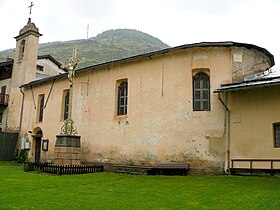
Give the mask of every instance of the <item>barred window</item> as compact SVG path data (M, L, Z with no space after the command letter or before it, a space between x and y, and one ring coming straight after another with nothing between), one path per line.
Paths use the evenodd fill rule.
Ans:
M277 123L273 125L274 129L274 142L275 148L280 148L280 123Z
M209 77L206 73L202 72L199 72L193 76L193 110L196 111L210 111L210 81Z
M124 81L120 83L118 87L118 102L117 111L117 115L126 115L127 113L127 108L128 92L128 82L126 81Z

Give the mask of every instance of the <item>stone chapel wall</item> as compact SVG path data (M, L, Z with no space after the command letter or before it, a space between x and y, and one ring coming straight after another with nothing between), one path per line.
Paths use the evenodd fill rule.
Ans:
M239 82L243 81L244 77L258 73L262 72L270 68L271 66L271 62L269 58L263 53L254 49L249 49L242 47L233 47L232 50L232 82Z

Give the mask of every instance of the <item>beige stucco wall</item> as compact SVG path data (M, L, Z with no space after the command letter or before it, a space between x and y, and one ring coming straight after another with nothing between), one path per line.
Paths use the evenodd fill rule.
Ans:
M106 68L98 69L77 74L74 84L74 104L73 118L76 123L79 135L81 135L82 151L82 161L136 164L150 164L160 161L190 161L192 168L223 167L225 151L224 110L213 91L218 88L221 83L227 83L231 81L231 54L229 48L208 47L175 51L162 55L158 55L142 60L127 63L110 65ZM25 90L25 98L22 131L22 135L39 127L43 130L43 139L50 139L49 152L42 152L42 158L45 160L53 158L53 152L55 141L55 136L60 133L60 129L63 125L62 116L62 91L68 88L68 79L56 80L44 112L44 119L42 123L37 123L37 115L38 109L34 109L34 102L38 108L38 95L45 94L45 101L50 90L51 82L32 87L35 99L33 103L30 89ZM192 104L192 75L199 70L207 71L210 75L211 95L211 111L193 111ZM128 116L116 116L116 81L126 78L128 82ZM33 145L29 155L30 159L34 158L34 141L29 133L29 139Z
M37 71L39 70L35 71L38 73L47 75L52 76L56 75L60 73L65 73L65 71L61 70L57 65L50 60L45 58L41 58L43 59L38 59L37 61L37 65L39 65L44 66L44 67L43 71Z
M230 92L229 95L230 102L229 106L231 115L230 132L231 148L231 159L273 159L280 158L280 148L274 148L273 123L280 122L280 86L274 86L272 87L264 87L247 90Z

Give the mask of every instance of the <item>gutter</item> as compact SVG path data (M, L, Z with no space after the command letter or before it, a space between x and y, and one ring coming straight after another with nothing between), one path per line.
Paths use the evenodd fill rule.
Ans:
M226 129L225 127L226 131L226 166L225 171L228 172L229 172L230 168L230 111L227 105L222 99L220 95L220 92L218 92L218 98L221 103L224 107L226 111ZM227 96L228 96L226 91L226 102L227 100Z
M19 128L18 143L19 145L20 141L20 137L22 124L23 110L23 108L25 96L24 91L23 93L22 88L21 86L20 91L22 93L22 97L21 106L20 113Z

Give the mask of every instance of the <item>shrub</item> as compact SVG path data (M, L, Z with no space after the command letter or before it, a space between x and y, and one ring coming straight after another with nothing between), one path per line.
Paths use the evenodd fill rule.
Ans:
M19 150L18 155L16 161L18 163L24 163L26 161L27 155L26 150Z

